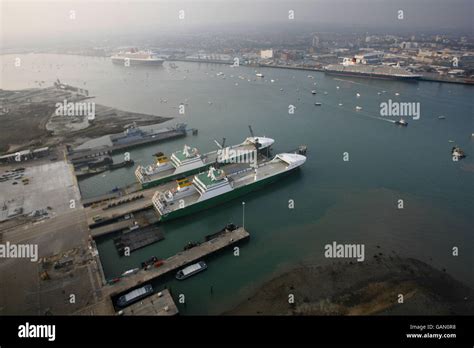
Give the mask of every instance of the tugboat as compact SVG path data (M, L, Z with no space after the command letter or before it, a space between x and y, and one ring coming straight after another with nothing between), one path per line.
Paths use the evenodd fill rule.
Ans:
M408 121L407 123L402 117L399 121L395 121L394 124L402 126L406 126L408 125Z
M453 160L458 160L466 157L466 156L464 152L460 147L456 146L452 148L452 154Z
M176 277L177 280L183 280L188 278L195 274L196 274L203 271L207 269L207 264L203 261L201 261L197 263L189 266L177 272Z

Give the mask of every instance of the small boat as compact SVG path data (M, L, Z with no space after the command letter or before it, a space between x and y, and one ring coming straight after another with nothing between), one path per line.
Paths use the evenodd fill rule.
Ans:
M280 91L283 91L283 88L280 88Z
M326 91L325 90L324 95L327 95L329 93Z
M359 98L361 95L358 93L356 93L356 97Z
M460 147L456 146L452 148L452 152L453 160L458 160L466 157L466 156L464 152Z
M355 107L356 111L358 111L362 110L362 107L358 106Z
M394 124L402 126L406 126L408 125L408 121L407 123L402 117L400 120L394 122Z
M395 93L395 96L399 96L400 94L399 93Z
M128 270L121 274L123 275L120 276L124 277L137 273L139 270L139 268L136 268Z
M340 87L338 86L336 86L336 89L340 89Z
M339 103L338 106L343 106L343 103Z
M313 95L317 94L316 90L312 90L311 92Z
M141 263L141 267L143 268L147 268L147 266L150 266L154 264L158 261L158 258L155 256L154 256L149 259L148 259Z
M443 119L447 118L443 115L441 115L437 117L439 118L437 119Z
M260 73L257 73L256 76L262 78L264 77L264 75Z
M140 288L133 290L130 292L120 297L117 301L117 305L122 308L145 297L146 297L153 293L153 289L152 285L148 284Z
M176 277L176 279L181 280L187 279L193 275L194 275L207 269L207 264L203 261L198 262L198 263L188 266L177 272Z
M274 83L276 81L273 79L271 79L271 83Z
M319 102L314 103L315 106L319 106L323 105Z

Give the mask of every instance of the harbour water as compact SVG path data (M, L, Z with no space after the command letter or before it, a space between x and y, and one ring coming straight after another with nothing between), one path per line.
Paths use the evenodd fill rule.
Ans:
M175 117L174 122L185 122L191 127L200 129L198 135L128 151L136 164L151 164L155 152L171 152L186 144L198 147L202 153L216 149L213 139L226 138L226 144L237 144L249 135L247 125L251 124L255 134L275 138L274 153L296 148L300 143L308 146L308 160L300 171L264 189L210 210L162 225L166 239L120 259L115 249L112 236L99 240L99 250L106 276L111 279L154 255L164 259L181 250L188 242L202 240L205 235L218 231L228 222L242 223L242 200L245 200L245 226L252 236L248 244L243 245L237 257L230 251L209 261L207 271L182 282L171 280L168 284L174 295L184 293L187 305L177 304L183 314L218 314L246 298L265 281L282 272L304 263L328 264L335 261L324 258L324 245L328 243L365 243L366 258L381 250L385 253L417 258L446 271L457 279L474 287L474 236L473 232L474 190L474 145L473 86L432 83L333 78L317 72L282 69L238 67L219 65L175 62L179 69L171 69L166 62L163 67L120 67L103 58L42 54L20 55L22 67L15 67L13 54L1 56L1 89L16 89L38 87L37 81L45 81L43 86L49 86L58 78L63 82L88 89L96 103L130 111ZM134 182L134 168L123 168L80 181L82 196L87 198ZM380 103L389 101L420 102L420 120L407 119L409 127L399 127L380 118ZM455 144L463 148L469 156L457 163L451 159L451 148ZM178 115L179 103L185 103L185 115ZM459 247L459 256L452 256L452 247ZM397 209L399 199L403 199L404 209ZM264 79L255 77L256 71L265 75ZM289 114L289 105L295 106L294 114ZM294 200L294 208L289 210L289 200ZM349 161L342 160L347 151ZM216 75L223 71L225 78Z

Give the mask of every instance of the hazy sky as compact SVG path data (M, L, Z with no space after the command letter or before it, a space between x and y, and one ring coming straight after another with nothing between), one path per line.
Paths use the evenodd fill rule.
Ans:
M244 28L259 27L268 24L289 23L288 10L294 10L295 16L293 23L310 23L316 26L362 26L375 29L428 30L451 30L456 29L472 32L472 19L474 15L474 0L295 0L291 1L283 0L130 0L65 0L47 1L1 0L1 28L2 40L9 43L26 39L37 40L48 38L86 37L90 35L108 35L139 32L180 32L201 27L225 28L232 25ZM404 10L404 20L397 20L397 10ZM184 20L179 19L179 10L184 10ZM74 13L75 19L70 18Z

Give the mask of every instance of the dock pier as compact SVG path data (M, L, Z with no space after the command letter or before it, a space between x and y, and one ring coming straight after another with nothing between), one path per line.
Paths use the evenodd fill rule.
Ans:
M103 289L105 294L111 297L116 296L128 290L130 290L145 283L153 281L178 270L201 259L249 239L250 235L242 226L232 231L227 230L214 238L204 242L199 245L187 250L179 252L163 261L162 265L157 268L152 268L148 270L142 270L132 275L123 278L117 283L108 285Z
M130 316L128 315L149 316L170 316L177 315L179 312L177 307L168 289L165 289L161 291L143 299L142 300L127 307L118 312L119 315Z

